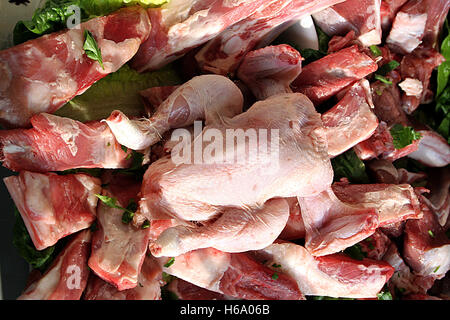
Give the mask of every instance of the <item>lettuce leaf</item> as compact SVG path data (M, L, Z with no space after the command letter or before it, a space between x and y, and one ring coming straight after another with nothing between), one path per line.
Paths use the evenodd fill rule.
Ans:
M16 248L21 256L30 264L32 268L36 268L42 271L46 269L56 256L57 252L57 245L52 246L40 251L36 249L26 228L22 218L16 207L14 213L16 220L13 229L13 244Z
M163 86L176 85L182 82L172 63L159 70L153 72L139 73L125 65L115 72L110 74L93 85L85 92L70 101L54 113L59 116L68 117L83 122L94 120L99 120L108 117L113 110L120 110L129 116L139 116L143 115L144 110L139 91L156 86Z
M19 21L16 25L13 32L13 40L15 45L19 44L38 37L42 35L64 29L66 28L68 18L73 15L73 11L67 9L71 6L76 6L80 8L81 17L81 21L85 21L96 16L103 16L115 11L125 6L140 5L144 7L157 7L169 1L167 0L47 0L44 5L36 10L31 20L25 21Z
M351 149L344 153L339 155L331 160L332 165L334 173L334 180L338 181L342 178L346 178L352 183L369 183L369 178L367 174L364 162L360 160L354 151Z

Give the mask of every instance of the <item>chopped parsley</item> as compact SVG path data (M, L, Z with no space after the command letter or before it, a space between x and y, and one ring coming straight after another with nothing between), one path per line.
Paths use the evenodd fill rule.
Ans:
M437 266L433 271L433 273L435 273L439 270L440 266Z
M173 256L172 259L171 257L165 265L164 263L164 267L168 268L169 267L175 262L175 258Z
M89 30L86 29L84 33L85 39L85 41L83 47L87 56L91 59L95 61L98 61L103 70L104 68L101 51L97 44L97 43L92 34Z
M145 220L141 227L141 229L145 229L150 227L150 222L149 220Z
M137 204L132 198L126 208L120 207L117 203L117 199L112 197L107 196L98 194L95 194L104 204L111 208L114 208L124 210L124 212L122 216L122 222L126 224L127 224L131 222L137 209Z
M369 45L369 48L374 56L377 57L382 55L382 53L379 47L375 45L371 45L370 47Z
M362 260L367 257L367 253L363 251L361 245L357 243L357 244L354 245L345 249L344 252L346 254L352 258L358 260Z
M274 263L273 265L272 263L272 267L276 268L280 268L282 266L279 264Z
M428 230L428 234L433 238L435 237L433 231L432 230Z
M391 135L393 139L393 144L395 149L401 149L413 143L413 141L418 140L421 138L421 134L417 132L411 127L407 126L405 127L399 124L395 124L390 130Z
M400 63L395 60L392 60L382 66L376 71L375 75L385 76L390 72L397 68L400 64ZM389 81L391 85L391 83L393 82ZM381 81L383 80L377 79Z
M276 271L272 276L273 281L274 280L277 280L279 276L278 275Z
M376 79L386 84L392 84L392 81L390 80L386 77L379 74L375 74L374 77Z
M391 293L387 291L386 292L382 291L381 292L377 294L378 301L379 300L393 300Z

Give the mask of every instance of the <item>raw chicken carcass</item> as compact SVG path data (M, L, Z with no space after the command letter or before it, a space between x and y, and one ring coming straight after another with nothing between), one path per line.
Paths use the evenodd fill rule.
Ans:
M89 230L84 230L75 235L62 251L55 259L44 274L38 279L30 284L17 299L20 300L79 300L86 286L90 272L87 263L90 251L90 246L91 234Z
M227 253L211 248L205 248L192 251L179 256L175 257L171 265L163 268L164 272L203 288L229 296L236 298L248 300L301 300L305 298L299 289L295 280L281 272L276 272L278 277L275 281L273 278L275 272L256 260L247 253ZM157 258L161 265L167 265L168 258Z
M325 128L328 144L328 154L332 157L336 156L348 150L360 142L369 138L377 128L378 124L378 120L372 110L373 106L369 83L367 80L364 79L356 83L346 90L344 96L334 107L322 114L322 121Z
M381 43L382 38L381 21L380 14L381 0L348 0L332 6L317 13L313 14L314 21L328 36L343 35L350 31L354 31L358 39L364 46L377 45Z
M31 117L32 129L23 129L0 130L0 158L3 162L3 166L15 171L27 170L37 172L60 171L77 168L124 168L129 166L131 161L126 159L130 153L123 150L106 123L96 121L84 124L80 122L67 118L42 113Z
M288 27L303 16L317 12L329 6L344 1L342 0L278 0L271 1L261 10L259 10L245 19L231 26L219 35L202 47L195 57L201 69L205 71L223 75L234 74L245 55L250 51L256 48L266 36L274 37L273 31L276 30L278 34Z
M125 63L133 57L140 45L148 36L151 28L149 19L144 9L137 7L131 7L122 9L109 15L95 18L81 24L80 28L76 28L46 35L5 50L0 51L0 122L9 127L28 127L31 116L44 112L53 113L69 100L85 91L96 81L117 70ZM89 30L93 35L102 54L104 70L98 62L87 57L83 48L84 40L83 30Z
M132 67L140 72L158 69L170 62L182 56L188 51L213 38L228 27L249 16L256 11L266 7L276 0L265 1L259 0L178 0L172 0L158 8L150 8L146 10L150 19L152 28L149 37L140 47L138 52L131 62Z
M205 134L210 128L222 133L222 138L227 136L226 130L261 129L267 134L267 143L263 148L250 144L256 150L248 150L245 140L231 136L237 143L223 153L218 152L206 161L199 163L194 162L177 164L169 158L163 158L153 163L145 173L140 205L142 213L148 213L151 218L177 217L184 220L204 221L214 216L223 207L233 206L246 208L257 207L274 197L310 196L319 193L331 184L332 176L331 166L327 153L327 146L320 116L315 110L311 102L303 94L280 94L256 103L247 111L223 123L212 123L202 129ZM258 156L254 162L248 160L253 155ZM186 148L193 147L189 141ZM274 146L280 146L278 153ZM245 194L237 190L246 190ZM266 137L260 136L260 141Z
M359 80L378 69L377 63L368 56L360 51L356 45L349 47L328 55L305 66L300 74L291 86L294 92L300 92L306 95L314 104L318 104L330 98L341 90L354 82Z
M138 285L133 288L120 291L114 286L91 273L83 297L84 300L161 300L161 290L162 270L156 260L150 256L147 256L144 260L138 279Z
M248 53L243 60L237 72L237 77L243 81L252 92L258 100L263 100L272 95L282 93L288 93L292 92L290 86L291 82L297 78L301 71L301 64L302 58L299 52L288 45L282 44L281 45L265 47Z
M323 296L355 298L372 298L376 296L391 277L394 271L390 265L382 261L378 261L369 259L357 260L351 258L343 254L334 254L321 257L314 257L302 246L287 242L277 242L260 251L256 252L259 259L266 260L266 265L276 264L280 266L277 270L286 274L296 280L300 289L305 296Z
M36 249L41 250L53 245L60 239L68 235L91 226L96 217L97 198L95 195L101 191L101 180L84 174L78 174L58 175L54 173L41 174L22 170L18 176L11 176L4 179L5 184L21 215L30 236Z
M197 120L203 120L207 123L215 121L221 121L222 118L230 118L242 112L243 98L241 91L231 80L223 76L211 75L201 75L193 78L176 89L157 109L150 119L136 120L131 120L120 111L115 111L105 120L111 129L118 141L123 145L134 150L142 150L154 144L160 140L163 133L172 128L176 128L185 127L192 124Z
M127 224L123 222L124 209L112 208L101 202L97 209L97 228L93 234L92 241L92 252L88 262L89 266L95 274L104 280L115 286L119 291L133 288L138 285L138 279L147 249L150 233L150 229L141 229L136 228L129 223ZM126 208L129 204L133 202L137 205L138 198L137 195L140 189L141 184L130 177L117 174L109 184L107 189L103 189L103 196L111 197L117 200L117 205Z

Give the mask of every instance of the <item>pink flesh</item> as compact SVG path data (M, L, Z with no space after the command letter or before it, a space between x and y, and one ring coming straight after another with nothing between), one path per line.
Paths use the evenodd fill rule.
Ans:
M271 32L284 24L289 25L289 21L294 21L305 15L311 14L319 11L332 5L343 1L341 0L317 0L313 1L305 0L278 0L272 1L262 9L258 11L239 22L231 26L204 46L200 50L195 57L201 69L206 72L210 72L223 75L234 74L239 65L246 54L257 46L261 40L270 35Z
M392 275L394 270L390 265L384 262L370 259L356 260L349 257L343 254L333 254L321 257L314 257L302 246L287 242L277 242L264 249L257 252L259 259L265 259L267 267L277 263L280 267L276 269L290 276L296 280L301 291L308 296L323 296L357 298L370 298L375 297Z
M122 222L122 218L124 210L112 208L101 202L97 209L97 225L98 229L94 232L92 242L92 253L89 259L89 267L102 279L112 284L119 290L131 289L138 285L138 278L142 264L144 260L150 233L150 229L137 229L130 224L126 224ZM108 188L103 190L103 195L115 198L119 206L126 208L132 199L136 204L138 200L137 195L141 185L133 179L125 176L116 176L115 181L110 182Z
M364 79L356 83L347 90L343 98L332 108L322 115L322 121L326 130L328 145L328 154L332 157L336 156L351 148L360 142L369 138L377 128L378 124L377 118L372 111L373 105L368 81Z
M161 268L153 258L149 256L147 256L144 261L138 279L138 284L136 287L119 291L116 287L98 277L93 274L89 278L85 292L83 296L83 300L161 300L161 293L160 284L162 272Z
M365 46L376 45L380 44L382 35L380 14L381 0L348 0L344 2L334 5L313 15L314 21L324 32L330 36L337 35L343 35L353 30L358 38Z
M406 184L401 185L391 184L353 184L334 183L332 188L337 197L342 201L359 207L372 208L376 209L378 214L379 226L384 226L392 223L396 223L408 219L417 219L422 217L419 201L412 187Z
M95 194L100 192L101 180L82 174L59 175L52 173L43 174L26 171L21 171L19 176L11 176L3 179L23 219L33 243L39 251L55 244L59 239L83 229L87 228L95 221L97 200Z
M55 259L52 264L44 274L37 280L29 285L17 300L79 300L86 286L88 280L89 272L87 261L89 255L91 234L89 230L85 230L75 235L62 251Z
M296 92L300 92L306 95L314 104L318 104L330 98L341 90L354 82L359 80L371 73L377 70L377 64L367 55L359 51L358 47L355 45L330 54L303 67L302 72L292 84L292 89Z
M331 188L316 196L310 197L300 197L298 198L306 231L305 246L314 256L323 256L338 252L366 238L372 234L379 225L377 211L373 208L369 208L359 205L347 204L338 199Z
M29 129L0 130L0 154L3 161L3 166L15 171L28 170L37 172L60 171L77 168L126 168L131 163L127 159L128 153L123 151L106 123L98 122L83 123L70 119L43 113L30 118L33 128Z
M141 42L146 39L150 31L150 21L144 9L135 7L122 9L107 16L95 18L81 24L80 29L76 28L46 35L0 52L0 122L7 127L29 127L30 119L33 115L43 112L53 113L69 100L85 91L94 83L108 74L117 70L136 53ZM85 55L83 47L84 39L83 30L89 30L93 35L101 51L105 69L96 61L92 60Z
M140 47L138 52L131 62L132 66L139 72L158 69L170 62L184 55L187 51L200 45L215 37L226 28L247 17L256 11L269 5L266 1L259 0L237 1L232 2L221 0L173 0L159 8L151 8L147 10L151 23L152 29L148 38ZM180 7L186 14L179 15Z
M301 73L301 62L302 58L299 52L287 45L283 45L265 47L248 53L243 60L237 72L237 76L247 85L258 100L263 100L268 97L275 94L292 92L290 88L291 82Z

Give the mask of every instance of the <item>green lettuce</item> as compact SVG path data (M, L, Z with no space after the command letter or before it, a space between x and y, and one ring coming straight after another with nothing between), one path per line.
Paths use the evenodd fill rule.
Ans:
M13 239L12 241L18 252L31 266L32 268L36 268L43 271L49 266L56 256L60 249L61 245L63 241L57 242L59 243L42 250L37 250L34 245L24 223L19 211L15 207L14 214L16 219L15 223L13 227Z
M45 34L64 29L70 16L75 13L71 10L67 10L72 6L80 7L81 21L85 21L96 16L103 16L115 11L122 7L134 5L140 5L144 7L157 7L167 2L169 0L47 0L41 7L36 10L30 20L19 21L14 28L13 35L14 44L16 45Z
M181 78L172 64L170 64L161 69L153 72L139 73L126 65L122 67L117 71L108 75L91 86L87 91L71 100L54 113L59 116L68 117L83 122L94 120L99 120L108 117L113 110L120 110L129 116L138 116L142 115L144 111L143 106L139 92L150 87L176 85L182 82Z
M364 162L360 160L354 151L351 149L344 153L339 155L331 160L332 165L334 173L334 180L338 181L342 178L347 178L352 183L369 183L369 178L367 174Z

